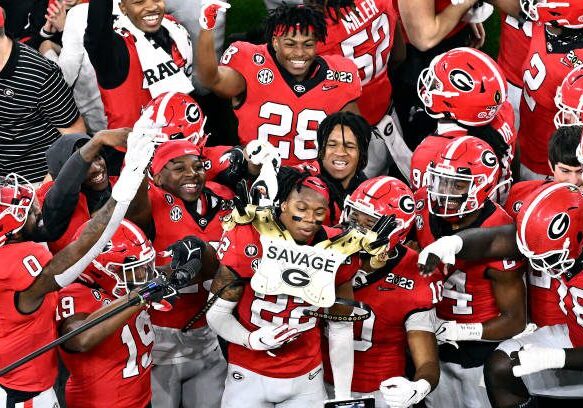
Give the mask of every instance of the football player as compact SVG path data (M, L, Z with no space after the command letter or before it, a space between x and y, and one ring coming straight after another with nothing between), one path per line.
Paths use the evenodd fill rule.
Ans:
M486 391L481 384L483 364L487 356L500 341L520 333L525 328L525 291L520 262L489 259L477 262L460 261L448 270L443 292L443 300L437 304L436 337L440 344L441 375L438 387L426 399L429 407L489 406ZM428 167L428 186L416 192L417 205L417 242L422 249L442 236L471 227L483 227L510 224L512 220L501 207L488 198L497 184L500 174L498 161L491 147L483 141L471 136L463 136L452 140L443 150L433 165Z
M583 125L583 66L579 65L572 70L563 80L561 86L557 88L557 92L555 98L555 104L559 111L555 114L554 123L557 128L561 126L568 126Z
M521 180L539 179L552 173L547 164L547 155L541 152L540 148L547 145L554 129L553 118L557 110L554 101L557 88L572 69L582 63L583 51L581 38L583 37L583 0L574 0L563 2L548 0L542 1L526 0L521 2L522 9L530 20L540 23L533 26L533 34L528 55L523 67L523 77L524 81L523 96L520 107L521 124L518 137L521 153Z
M110 239L120 223L144 176L144 172L153 152L152 138L137 134L128 138L128 151L126 156L131 163L122 172L109 200L95 215L77 239L52 257L46 246L32 242L35 237L35 231L41 219L33 188L24 178L12 173L0 179L0 255L4 262L0 278L0 298L4 304L0 326L0 346L3 351L0 355L0 366L5 367L56 338L55 310L57 303L57 291L73 282ZM52 387L57 375L56 351L53 349L0 377L0 406L12 406L23 403L32 407L48 407L59 406Z
M233 192L226 187L206 180L200 147L187 140L175 140L164 143L157 148L150 169L152 181L143 184L138 194L139 200L129 209L127 218L133 221L149 235L157 252L156 264L166 266L170 261L166 248L187 236L192 235L217 246L222 234L221 220L231 211ZM191 325L190 320L204 307L208 294L208 286L204 288L202 280L180 290L180 295L171 312L151 311L157 341L153 350L154 369L152 371L153 407L177 407L182 403L190 407L203 406L203 401L210 406L219 406L226 369L226 363L221 357L217 339L202 318Z
M404 408L419 402L436 386L439 378L439 362L433 325L434 306L440 299L443 286L440 275L433 275L431 280L424 278L416 272L417 253L402 245L414 224L415 214L413 194L403 182L391 177L382 176L365 181L346 199L343 217L349 225L366 230L376 230L375 226L386 218L393 216L395 225L383 254L384 262L374 265L369 255L361 255L361 267L353 279L354 299L366 302L372 309L371 317L354 325L355 370L353 374L351 390L354 397L375 393L376 407ZM413 382L406 378L405 371L406 349L410 351L415 367ZM325 379L328 384L332 383L332 374L326 364ZM323 347L326 363L328 356Z
M381 174L389 174L389 168L393 159L405 177L408 175L411 152L403 140L399 122L392 106L392 88L388 73L389 58L392 57L392 65L404 57L404 46L397 14L390 0L335 0L331 1L317 0L306 0L305 4L315 4L323 8L326 17L327 33L326 41L317 44L318 55L341 55L352 60L357 65L362 85L362 94L357 103L361 114L369 123L377 128L381 137L373 138L369 150L369 162L365 171L369 177Z
M583 169L575 153L581 139L582 126L564 126L555 131L549 143L549 163L554 177L543 180L530 180L517 183L512 186L505 207L508 214L515 220L528 196L540 186L554 181L571 183L581 187L583 183ZM530 268L528 272L527 301L529 316L529 321L540 327L563 323L565 322L565 316L559 307L557 289L559 285L559 280L537 270Z
M348 59L338 56L317 56L316 44L326 39L326 29L323 13L311 7L283 5L269 13L266 25L266 36L267 44L257 45L241 42L234 42L224 53L219 67L215 57L211 22L215 20L216 13L225 9L224 3L214 0L203 5L201 21L202 28L197 45L198 76L204 85L219 95L231 99L239 122L239 138L242 146L255 139L269 142L278 149L283 165L294 165L317 158L316 130L319 123L329 114L342 110L359 111L356 102L361 93L360 79L355 65Z
M320 263L330 272L333 264L337 267L333 280L336 298L353 299L351 280L357 268L357 258L353 256L344 261L331 261L329 245L325 251L316 245L341 241L340 230L323 226L328 207L328 190L320 179L305 174L292 174L280 188L283 199L277 210L267 209L248 218L253 222L234 225L232 229L226 230L217 251L221 264L211 288L216 301L207 313L208 323L221 337L228 341L228 357L229 369L221 407L312 407L321 406L325 398L320 345L321 326L317 318L309 315L320 308L298 296L280 295L266 295L253 290L248 278L258 275L262 264L276 256L279 261L278 268L286 267L285 279L298 287L307 285L304 270ZM330 321L328 325L331 362L334 377L336 398L349 398L353 366L353 336L352 323L348 321ZM352 308L335 303L330 309L330 314L347 314ZM276 246L270 238L272 232L285 239L285 246Z
M560 306L566 316L566 324L559 324L540 328L533 333L503 342L491 356L485 367L485 377L491 403L497 407L517 406L524 407L534 407L537 403L532 395L555 396L562 398L583 398L581 379L583 340L583 329L579 301L583 288L580 259L583 247L582 237L583 199L577 186L566 183L549 183L536 189L522 207L517 219L517 224L493 228L476 228L463 231L456 235L444 237L419 254L419 264L430 270L439 260L449 264L459 259L474 259L496 257L527 257L531 268L554 277L559 277L562 283L559 288Z
M411 160L410 181L414 191L423 185L427 166L453 138L469 133L484 140L493 147L501 166L502 180L509 184L512 177L511 165L515 154L516 134L512 107L507 100L506 81L495 62L487 55L477 50L463 47L451 50L434 58L429 67L421 73L418 83L418 94L429 116L439 119L436 134L426 137L416 149ZM499 192L501 202L509 187L505 186L505 190Z
M145 303L130 307L92 328L70 339L61 346L60 355L70 374L65 389L67 407L132 407L143 408L149 406L151 397L150 371L152 359L151 352L154 341L154 334ZM155 252L150 242L136 225L123 219L121 224L104 249L91 263L79 277L82 282L74 283L58 292L57 318L59 334L64 335L127 301L136 294L132 289L153 279L156 274L154 267ZM77 238L86 225L82 225L73 239Z

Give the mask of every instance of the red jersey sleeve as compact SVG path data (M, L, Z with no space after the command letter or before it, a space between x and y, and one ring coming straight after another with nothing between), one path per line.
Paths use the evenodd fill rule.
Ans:
M2 262L11 266L0 268L0 287L7 288L15 292L23 291L30 286L41 272L46 264L52 259L52 255L44 245L32 242L17 243L19 244L6 245L4 249L11 249L3 252Z
M335 80L335 73L347 73L346 78L347 78L346 82L334 82L342 84L345 98L348 102L357 100L362 95L362 89L361 82L356 65L350 59L337 55L329 55L323 57L329 66L329 69L326 80Z
M246 225L239 225L229 231L225 231L218 248L217 253L221 264L228 267L234 271L242 278L251 278L254 273L252 262L255 258L261 258L262 254L261 246L259 243L259 235L251 224Z
M265 55L266 49L246 42L237 41L231 44L231 45L223 54L220 61L221 65L227 66L239 72L248 82L249 76L254 65L253 58L265 60L267 56ZM256 57L255 55L259 55L261 57Z
M99 290L90 288L80 283L73 283L58 292L58 316L63 319L70 317L76 314L88 314L88 315L101 308L103 300L103 295Z

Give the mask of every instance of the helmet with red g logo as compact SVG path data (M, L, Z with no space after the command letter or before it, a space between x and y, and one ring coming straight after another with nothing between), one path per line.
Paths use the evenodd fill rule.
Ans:
M412 192L406 184L395 178L387 176L380 176L367 180L359 185L351 195L345 199L342 219L358 227L373 230L375 226L382 216L395 216L396 227L389 236L389 248L393 248L397 244L404 241L412 226L415 216L415 203ZM363 214L367 217L366 225L362 225L364 221L358 217Z
M492 121L501 106L507 99L507 82L495 61L484 53L473 48L462 47L453 49L435 57L427 68L422 71L418 79L417 91L420 99L423 103L428 115L435 118L446 118L453 119L465 125L476 126L484 125Z
M206 141L207 136L204 131L204 127L206 119L199 105L188 95L180 93L170 92L164 92L149 102L144 109L145 110L152 105L154 110L152 117L155 123L160 123L164 124L160 131L160 135L156 137L155 142L160 144L170 140L185 139L192 141L192 143L202 147Z
M428 182L427 186L429 209L432 214L442 217L462 216L473 212L483 207L486 200L495 190L500 176L500 168L498 160L492 149L484 140L471 136L462 136L454 139L445 146L439 158L434 162L429 164L427 168Z
M8 238L22 229L26 223L30 210L35 198L35 191L33 187L25 178L14 173L11 173L5 176L0 176L0 246L4 245Z
M530 20L537 22L578 29L583 27L583 0L566 0L562 1L542 0L520 0L521 9Z
M120 224L117 230L100 254L91 263L81 275L80 278L88 283L97 285L109 293L117 297L126 296L130 290L153 279L157 274L154 267L155 251L151 243L139 227L124 218ZM79 237L89 221L77 229L74 240Z
M543 185L530 195L518 213L516 225L517 229L517 244L520 251L528 260L533 269L547 274L553 277L557 277L568 271L579 257L583 249L583 196L577 187L569 183L553 183Z
M557 128L561 126L583 125L583 66L578 66L570 72L564 79L560 87L557 88L557 92L555 98L555 105L559 110L554 117L554 123Z

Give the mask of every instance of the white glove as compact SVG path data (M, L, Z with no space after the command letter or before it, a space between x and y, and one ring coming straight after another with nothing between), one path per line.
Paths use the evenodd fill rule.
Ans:
M255 350L264 351L278 348L285 344L295 340L299 335L297 329L289 329L289 324L284 324L280 326L266 326L254 331L250 333L247 344L248 348Z
M485 21L493 14L494 8L491 4L485 2L479 6L475 6L469 9L467 13L463 16L461 20L468 23L481 23Z
M565 367L565 359L566 357L565 350L560 348L550 348L538 347L532 344L525 344L522 349L522 350L517 353L519 364L513 367L512 370L515 377L520 377L547 369L559 369Z
M421 251L418 256L418 265L425 266L430 255L436 257L447 266L448 265L454 265L456 260L455 255L459 253L463 246L463 242L462 238L456 235L445 236L430 244Z
M201 27L205 30L212 30L215 28L217 20L217 16L219 12L224 12L231 7L230 4L223 1L217 0L203 0L201 3L201 7L199 19L199 23Z
M424 379L421 379L417 381L411 381L403 377L392 377L380 383L380 390L384 399L390 408L405 408L418 403L426 397L432 389L429 382Z
M448 343L459 349L457 341L467 341L478 340L482 339L483 327L482 323L458 323L455 321L448 321L437 318L437 326L435 329L435 333L438 344Z
M274 167L270 165L266 165L262 167L259 175L252 185L250 191L252 202L258 192L259 198L257 204L261 206L268 206L273 205L274 200L278 192L277 173Z
M253 140L246 145L245 150L249 162L255 165L262 166L267 163L272 163L277 173L281 164L281 159L277 149L272 145L268 142L256 140Z
M152 127L143 132L138 128L134 127L133 131L129 133L127 140L127 151L124 160L125 165L121 172L118 180L112 189L112 198L119 203L129 203L135 195L141 183L145 173L145 169L149 164L155 149L154 139L157 133L152 129L157 126L152 123Z

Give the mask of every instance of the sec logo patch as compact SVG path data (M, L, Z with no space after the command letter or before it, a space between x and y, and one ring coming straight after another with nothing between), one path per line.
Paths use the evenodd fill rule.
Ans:
M171 221L176 222L180 221L181 220L183 216L182 210L179 206L176 206L172 207L169 214Z

